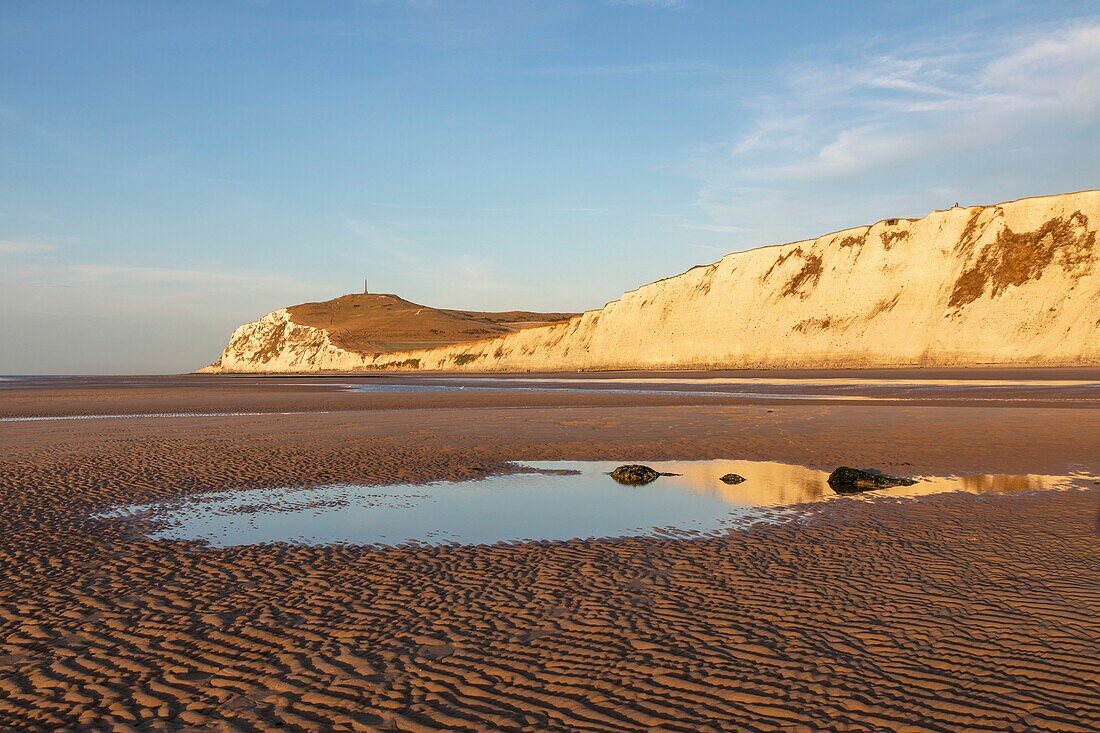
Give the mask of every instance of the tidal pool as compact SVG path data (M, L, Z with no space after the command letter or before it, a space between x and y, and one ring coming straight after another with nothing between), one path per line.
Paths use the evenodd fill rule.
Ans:
M318 544L341 543L392 546L416 544L478 544L640 536L691 538L727 531L758 521L775 521L790 513L790 505L830 500L851 501L852 497L838 497L827 484L827 473L802 466L774 462L711 460L645 462L659 471L680 474L660 478L645 486L621 486L607 474L622 462L547 461L516 463L524 472L461 482L385 486L333 485L311 488L277 488L197 494L167 503L121 507L96 516L100 518L141 518L155 521L152 538L204 541L216 547L275 542ZM870 492L860 497L908 497L947 491L990 492L1069 488L1090 479L1081 473L1065 476L990 474L960 477L923 477L917 485ZM718 479L726 473L739 473L747 481L730 487Z

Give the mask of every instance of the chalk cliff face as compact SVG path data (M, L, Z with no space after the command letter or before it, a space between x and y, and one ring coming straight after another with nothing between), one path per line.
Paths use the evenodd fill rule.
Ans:
M358 353L335 346L325 329L295 323L285 308L238 328L220 359L204 372L281 372L384 369L482 371L654 368L782 368L940 366L990 364L1043 365L1100 365L1100 266L1097 243L1100 220L1100 190L1079 193L1031 198L990 206L938 210L921 219L890 219L803 241L731 254L712 264L643 286L600 308L551 325L530 328L478 341L387 353Z

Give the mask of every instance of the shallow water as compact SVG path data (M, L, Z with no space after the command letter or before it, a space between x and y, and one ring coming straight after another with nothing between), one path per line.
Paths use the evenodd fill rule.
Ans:
M786 378L734 377L603 377L599 378L513 377L450 377L419 375L415 377L394 377L367 383L342 385L345 390L359 392L405 393L410 392L569 393L778 400L856 401L883 400L902 402L917 400L957 400L999 402L1071 401L1079 403L1100 403L1100 382L1089 380L936 379Z
M409 544L467 544L637 536L698 537L782 517L790 505L829 500L851 501L836 495L827 484L827 473L801 466L771 462L713 460L648 462L659 471L681 474L663 477L645 486L622 486L606 475L621 462L532 462L517 464L531 471L464 482L384 486L337 485L302 489L267 489L210 493L163 504L124 507L98 516L109 518L139 516L159 522L153 538L203 540L217 547L280 541L316 544L342 543L395 546ZM861 496L907 497L947 491L992 492L1066 488L1087 478L1083 476L1010 475L999 474L962 477L927 477L915 486L878 491ZM726 473L738 473L748 480L732 487L718 480Z
M490 384L379 384L349 385L346 390L360 392L405 393L410 392L543 392L599 394L673 396L682 397L716 397L752 399L756 398L798 400L812 399L842 401L855 401L871 399L865 396L849 395L773 392L750 392L683 389L631 388L627 387L611 388L602 388L598 386L585 386L579 387L557 386L564 380L552 381L542 386L520 386L508 384L509 380Z
M186 412L152 413L108 414L88 414L41 416L0 417L0 423L48 422L62 421L101 420L149 419L195 418L208 417L238 417L276 415L327 414L327 411L297 411L293 412Z
M642 385L655 385L768 386L797 386L832 387L840 386L853 387L882 386L923 388L980 387L1080 387L1100 388L1100 382L1093 380L1073 380L984 378L955 379L939 378L860 378L838 377L820 378L798 377L702 377L694 376L690 378L650 376L640 377L602 377L589 379L577 377L437 377L426 375L426 379L445 383L468 384L480 382L588 385L611 384Z

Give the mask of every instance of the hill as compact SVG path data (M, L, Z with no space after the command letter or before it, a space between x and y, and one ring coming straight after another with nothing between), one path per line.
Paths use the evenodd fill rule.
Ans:
M438 309L413 303L391 294L350 294L327 301L301 304L287 309L289 321L305 326L325 330L336 347L349 351L377 354L471 341L511 333L523 328L566 320L577 314L570 313L540 313L523 311L485 312Z
M524 311L488 312L439 309L410 302L392 294L349 294L327 301L305 303L278 310L251 324L246 324L235 331L221 358L202 372L267 371L307 371L331 368L318 366L341 354L355 354L359 358L474 341L516 332L522 329L568 320L576 313L544 313ZM257 368L242 368L244 361L252 362Z
M1097 226L1100 221L1100 190L933 211L922 219L888 219L806 240L730 254L716 262L641 287L599 309L556 322L495 334L465 334L477 338L435 346L405 347L416 339L382 341L401 348L371 352L311 312L284 308L238 329L220 359L205 371L248 372L389 369L493 371L659 368L774 368L945 366L994 364L1038 366L1100 364L1100 271L1097 267Z

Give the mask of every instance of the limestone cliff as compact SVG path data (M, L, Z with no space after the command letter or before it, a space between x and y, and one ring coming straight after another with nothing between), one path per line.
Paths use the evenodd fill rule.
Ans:
M599 309L559 322L471 342L382 353L361 353L336 346L325 329L296 323L285 308L238 328L220 359L204 371L233 372L279 372L386 369L480 371L657 368L778 368L936 366L990 364L1045 365L1100 365L1100 269L1096 233L1100 222L1100 190L1024 199L997 205L935 211L920 219L889 219L807 240L731 254L714 263L640 287Z

